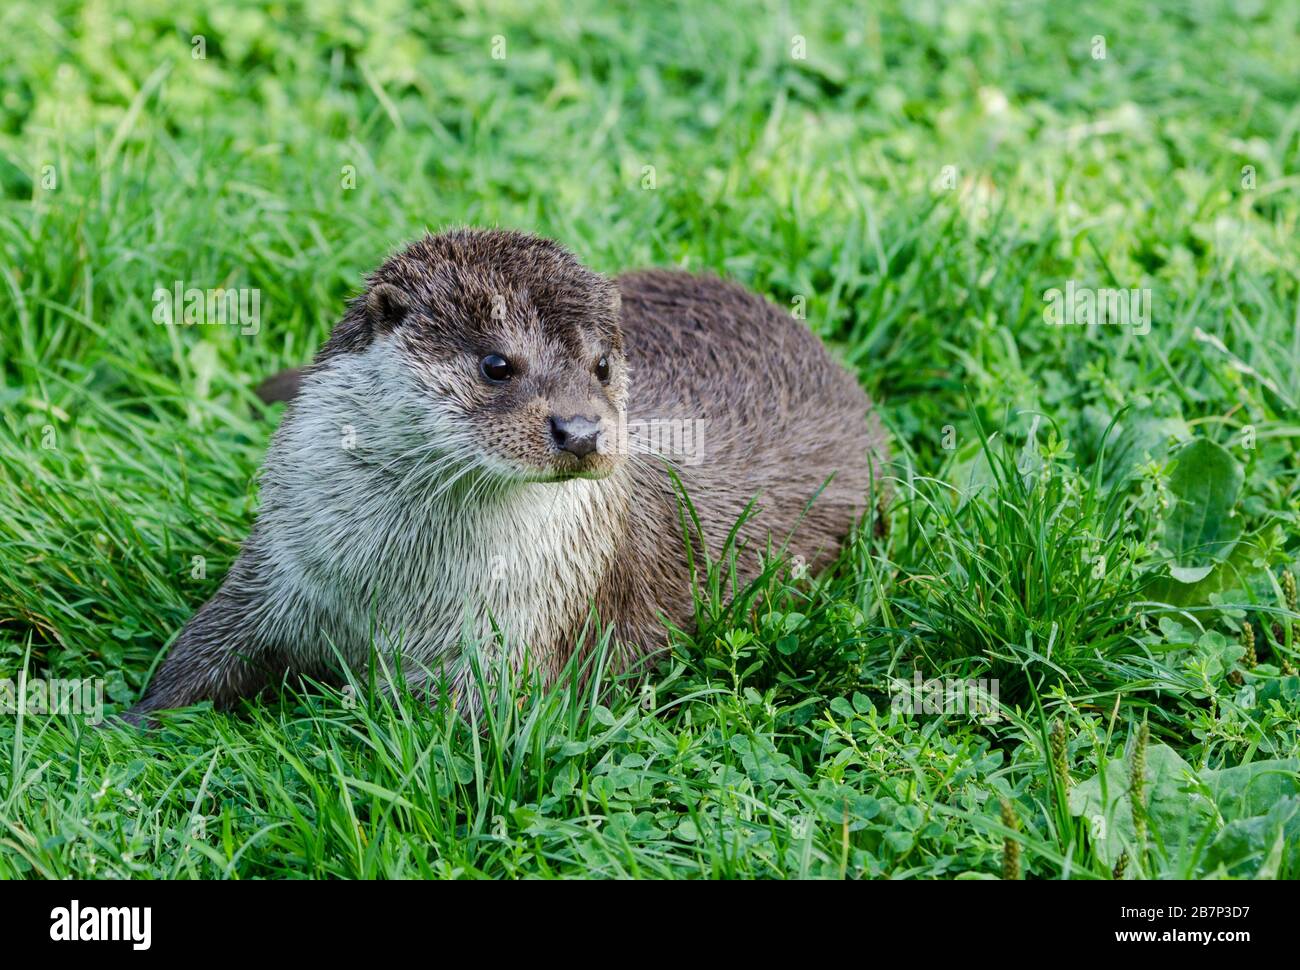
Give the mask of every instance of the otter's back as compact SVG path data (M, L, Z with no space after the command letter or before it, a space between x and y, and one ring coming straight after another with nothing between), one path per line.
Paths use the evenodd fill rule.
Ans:
M742 535L753 548L765 546L770 535L778 546L793 530L794 538L787 550L815 567L832 559L855 520L864 512L872 486L880 493L886 439L868 397L804 324L743 287L714 277L658 270L626 274L618 279L622 300L622 325L630 375L628 422L703 421L701 447L696 456L673 456L714 553L749 501L757 495L760 512ZM680 544L680 534L667 539Z

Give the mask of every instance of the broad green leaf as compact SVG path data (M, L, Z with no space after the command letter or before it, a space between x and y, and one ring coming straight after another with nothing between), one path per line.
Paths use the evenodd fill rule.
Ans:
M1241 467L1225 448L1206 439L1198 439L1178 452L1176 466L1167 485L1175 503L1165 521L1163 543L1171 558L1171 576L1182 583L1195 583L1205 579L1216 564L1227 558L1237 543L1241 530L1241 520L1232 516L1242 487L1243 475Z
M1190 432L1186 423L1181 417L1159 417L1147 411L1129 411L1110 428L1111 415L1107 412L1091 405L1084 409L1084 420L1098 447L1105 431L1109 428L1111 434L1105 440L1105 463L1102 474L1102 483L1105 490L1124 484L1142 464L1150 460L1162 460L1173 444L1190 438Z
M1300 797L1285 797L1269 808L1266 814L1229 821L1211 844L1204 860L1204 869L1210 873L1221 866L1230 875L1274 879L1285 860L1293 871L1300 862Z
M1264 814L1277 802L1287 796L1300 796L1300 758L1261 761L1223 769L1202 771L1201 776L1207 793L1214 801L1220 813L1226 818L1239 818Z
M1271 536L1262 535L1237 542L1227 559L1214 565L1202 580L1191 583L1180 581L1173 575L1158 577L1147 589L1147 598L1152 601L1178 606L1198 605L1209 602L1211 595L1235 589L1244 589L1267 568L1274 548Z
M1215 567L1214 563L1199 566L1185 567L1174 565L1170 567L1170 576L1180 582L1187 584L1196 583L1206 578Z
M1180 846L1193 841L1213 818L1212 807L1206 798L1194 791L1196 776L1192 768L1172 749L1162 744L1151 744L1147 750L1144 797L1150 833L1167 847ZM1135 844L1135 835L1127 764L1117 759L1106 763L1104 787L1100 773L1077 785L1069 792L1069 807L1072 814L1080 817L1088 824L1098 856L1105 864L1113 866L1124 851Z

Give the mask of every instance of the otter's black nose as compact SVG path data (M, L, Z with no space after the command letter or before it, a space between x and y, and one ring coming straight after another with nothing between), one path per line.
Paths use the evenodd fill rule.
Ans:
M578 416L563 418L552 415L549 420L552 437L557 448L581 458L596 450L599 427L599 422L586 417Z

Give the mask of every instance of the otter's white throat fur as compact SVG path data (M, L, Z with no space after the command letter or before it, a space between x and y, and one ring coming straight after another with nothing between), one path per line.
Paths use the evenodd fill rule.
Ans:
M261 481L264 508L257 541L264 547L269 571L268 612L257 618L261 634L312 662L326 638L341 648L349 665L362 667L372 640L401 649L408 683L418 684L443 670L461 688L469 674L460 646L475 643L490 650L500 637L515 654L531 643L549 643L580 620L574 608L586 611L609 562L625 503L626 485L618 471L606 479L533 482L500 478L459 438L456 417L430 407L427 391L414 384L411 366L391 339L377 339L370 348L306 379L268 458ZM367 613L356 612L357 603L370 604ZM323 617L338 623L315 627Z

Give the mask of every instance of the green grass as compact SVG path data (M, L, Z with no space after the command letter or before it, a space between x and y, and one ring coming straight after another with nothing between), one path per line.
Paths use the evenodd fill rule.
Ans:
M366 687L299 692L231 717L191 710L149 735L89 729L78 716L0 715L0 877L631 876L997 877L1013 840L1024 877L1300 876L1300 627L1283 578L1300 560L1300 6L1293 2L889 3L858 11L834 2L701 5L284 3L266 9L180 2L15 2L0 19L0 678L101 678L112 710L138 697L161 650L218 584L255 516L257 469L275 421L259 419L250 389L267 374L310 357L369 268L426 227L502 224L558 238L599 271L668 264L723 272L805 316L882 403L899 451L888 535L860 536L833 571L810 579L781 561L732 602L707 563L698 634L680 639L649 690L602 680L602 691L539 691L525 679L477 724ZM154 326L152 292L173 282L261 289L260 332ZM1075 284L1152 291L1151 330L1047 326L1044 291ZM1180 543L1178 457L1189 438L1222 444L1242 485L1210 478L1203 537L1230 523L1233 549ZM891 713L890 678L997 678L1001 717ZM1196 585L1169 579L1170 563L1213 567ZM1132 762L1147 764L1137 797Z

